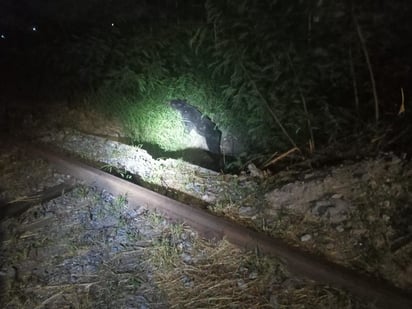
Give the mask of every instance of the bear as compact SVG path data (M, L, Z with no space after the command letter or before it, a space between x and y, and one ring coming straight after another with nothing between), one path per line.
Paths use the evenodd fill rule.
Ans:
M172 108L178 111L181 115L185 128L185 132L190 133L193 129L201 136L205 137L206 143L210 152L216 154L220 155L221 151L220 146L222 133L212 121L210 118L204 115L195 107L187 103L185 100L176 99L169 102L169 103Z

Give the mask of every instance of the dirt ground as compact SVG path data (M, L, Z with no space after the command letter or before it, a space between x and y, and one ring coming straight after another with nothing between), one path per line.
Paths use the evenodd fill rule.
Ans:
M281 261L238 249L224 242L205 241L187 226L174 224L143 207L130 207L126 196L112 196L110 192L87 186L67 175L61 175L44 161L33 156L17 144L3 138L0 143L0 201L12 203L33 199L33 195L58 184L75 181L75 188L52 200L36 204L23 214L2 219L0 223L1 235L0 278L3 286L1 297L2 308L373 308L373 304L368 304L341 290L291 276ZM201 168L180 160L154 159L144 149L124 144L114 137L123 137L121 125L114 120L110 121L89 110L71 110L62 104L41 115L29 112L19 116L20 130L15 130L15 140L28 136L36 143L43 143L81 158L98 163L103 169L185 202L203 204L211 211L325 257L335 262L386 280L408 291L412 291L412 164L400 155L382 153L375 157L347 161L337 166L325 166L321 169L287 169L272 175L251 173L247 170L240 175L226 175Z

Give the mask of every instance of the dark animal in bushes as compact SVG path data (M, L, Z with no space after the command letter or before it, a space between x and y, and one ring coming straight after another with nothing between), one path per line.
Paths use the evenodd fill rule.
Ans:
M191 130L195 130L198 134L204 137L209 150L211 153L220 154L221 150L220 151L221 135L222 135L221 131L217 128L216 124L212 122L210 118L204 115L195 107L189 104L183 100L170 100L170 106L181 114L184 124L186 133L190 133Z

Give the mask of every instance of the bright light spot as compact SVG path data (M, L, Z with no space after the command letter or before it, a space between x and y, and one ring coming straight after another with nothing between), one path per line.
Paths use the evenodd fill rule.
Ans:
M33 26L32 29L33 32L36 32L37 31L37 27L35 26Z
M111 25L113 28L115 24L113 23L111 23Z
M191 130L188 135L189 140L188 143L189 143L188 147L191 148L196 148L200 149L209 150L206 142L205 137L204 137L199 134L194 130Z
M3 34L1 34L0 37L2 39L6 39L6 36Z

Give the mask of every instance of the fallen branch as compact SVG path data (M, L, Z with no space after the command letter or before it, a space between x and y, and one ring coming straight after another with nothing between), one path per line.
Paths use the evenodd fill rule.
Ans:
M63 183L46 189L42 192L33 194L34 195L28 196L20 197L6 203L0 207L0 220L8 217L17 216L23 213L33 206L51 200L60 196L67 192L71 191L75 187L74 183Z
M269 161L269 162L263 164L262 168L267 168L269 166L274 164L279 161L288 156L292 153L300 150L296 147L294 147L286 152L274 158L271 158Z

